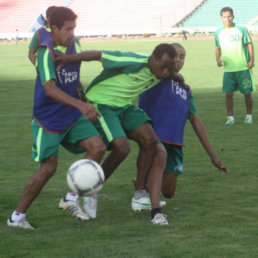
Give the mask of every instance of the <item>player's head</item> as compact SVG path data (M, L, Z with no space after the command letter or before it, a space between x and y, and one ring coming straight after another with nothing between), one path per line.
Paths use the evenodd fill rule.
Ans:
M71 9L64 7L56 7L51 14L50 19L50 24L51 30L53 34L53 38L55 41L57 45L68 46L73 39L74 35L74 30L76 26L76 20L77 16Z
M56 6L49 6L46 11L44 19L45 26L51 27L50 26L50 17L53 11L55 10Z
M230 7L223 7L220 12L221 20L223 23L225 27L232 27L233 23L234 17L233 9Z
M170 44L162 43L164 44L159 44L153 51L149 61L150 71L154 74L157 79L161 79L165 77L169 73L174 71L175 62L176 52L172 45Z
M177 43L172 43L171 45L173 46L176 52L175 70L175 72L179 72L182 68L184 65L185 58L186 54L186 52L184 48L181 44Z

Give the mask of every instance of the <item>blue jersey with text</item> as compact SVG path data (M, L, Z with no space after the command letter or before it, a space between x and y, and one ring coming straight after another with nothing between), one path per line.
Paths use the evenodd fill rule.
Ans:
M78 109L61 103L47 96L46 95L42 84L40 79L40 75L38 71L35 85L34 98L33 118L35 118L47 131L55 133L63 131L67 129L78 119L81 114ZM57 71L58 64L55 60L54 47L51 38L47 38L42 41L40 47L44 47L48 48L52 59L54 63L55 71L56 76L55 81L56 86L67 94L75 98L79 99L79 97L77 89L79 84L80 72L80 62L67 65L63 67L61 71ZM75 41L72 41L68 48L66 50L66 54L72 54L76 53Z
M188 86L183 87L178 83L171 80L167 79L162 81L152 88L146 91L139 96L139 107L142 108L153 121L154 125L153 126L155 132L162 142L178 145L183 146L183 138L185 125L187 120L189 116L189 109L190 87Z

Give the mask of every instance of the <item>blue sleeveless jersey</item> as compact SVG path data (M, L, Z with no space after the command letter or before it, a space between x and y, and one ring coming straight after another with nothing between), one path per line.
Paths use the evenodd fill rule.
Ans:
M48 32L45 27L41 27L41 28L37 30L38 36L38 46L40 46L45 40L46 42L46 40L51 38L52 34L49 30Z
M153 127L155 132L160 139L162 141L169 144L173 144L183 146L183 138L185 125L189 115L189 107L188 103L190 95L190 87L186 85L186 88L182 86L178 83L168 79L162 81L152 88L146 91L139 96L139 107L142 108L153 121L154 125Z
M43 86L41 83L39 74L37 74L36 83L35 82L34 100L33 117L41 124L43 128L50 132L56 133L63 131L67 129L78 119L81 114L78 109L72 107L58 102L53 99L46 96ZM75 98L79 99L79 96L77 90L79 84L80 72L80 62L71 64L65 66L61 71L57 72L57 68L58 64L55 60L53 45L50 38L47 38L41 42L40 47L44 46L48 48L53 59L55 65L56 75L56 86L63 91L69 95ZM75 42L73 41L67 49L66 54L72 54L76 53Z

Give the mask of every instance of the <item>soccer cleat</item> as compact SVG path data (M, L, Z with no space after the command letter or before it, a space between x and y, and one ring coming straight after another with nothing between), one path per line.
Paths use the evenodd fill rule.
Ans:
M30 229L35 229L28 223L29 222L24 219L20 221L13 221L10 216L7 221L7 225L10 226L19 228Z
M253 123L252 117L246 117L245 120L245 124L249 125Z
M132 198L131 206L134 211L137 212L141 212L143 210L149 210L151 209L151 205L150 198L148 196L144 196L138 199Z
M132 198L132 202L131 205L132 209L136 212L141 212L143 210L151 210L151 203L148 193L147 195L142 197L138 199ZM160 207L163 208L166 206L166 202L164 201L160 201Z
M88 214L91 219L95 219L96 217L97 210L98 194L94 194L96 195L88 196L83 197L83 207L84 211Z
M59 208L66 210L71 213L72 216L81 220L88 220L90 219L88 215L84 212L83 211L78 201L74 202L73 201L65 200L65 198L62 198L59 203Z
M235 123L234 119L230 118L228 118L225 124L225 125L230 126L228 125L233 125Z
M161 225L168 225L168 221L166 217L167 216L161 213L157 213L154 217L154 218L150 220L152 222L150 223Z

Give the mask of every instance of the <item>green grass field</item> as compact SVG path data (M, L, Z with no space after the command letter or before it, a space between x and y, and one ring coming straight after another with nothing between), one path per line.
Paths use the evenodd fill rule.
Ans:
M244 99L240 93L236 93L234 98L236 124L231 127L225 127L226 114L224 100L224 95L221 91L221 85L223 70L216 67L213 41L184 41L183 44L187 52L186 62L182 73L194 92L197 108L215 150L220 158L231 170L231 174L224 174L213 167L208 157L202 148L191 126L187 124L185 132L184 173L179 179L175 198L167 201L167 207L162 211L167 214L170 225L166 226L151 225L148 211L136 215L130 207L134 190L131 182L136 173L137 146L132 142L130 155L107 182L100 194L97 219L83 222L74 219L67 213L58 209L58 203L68 190L66 182L66 171L70 164L83 156L75 156L60 148L58 171L45 187L27 212L28 221L37 229L33 231L7 227L6 220L16 206L21 196L24 185L39 165L30 160L32 139L30 125L32 108L35 72L27 57L28 44L0 45L0 94L1 98L0 111L0 257L149 257L204 257L258 257L258 202L257 193L258 169L257 148L258 110L258 93L253 93L254 107L254 124L250 126L244 125L245 110ZM82 43L83 49L109 49L150 53L159 42L119 42L108 42ZM85 88L101 69L101 65L95 61L82 65L81 79ZM254 79L258 87L258 74L255 66L254 71ZM258 41L254 41L255 50L258 50Z

